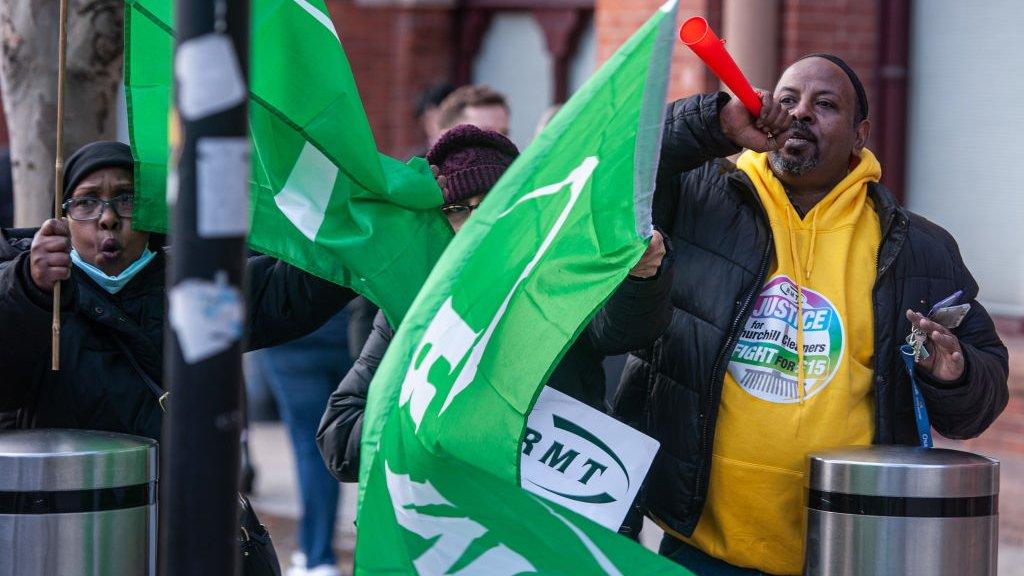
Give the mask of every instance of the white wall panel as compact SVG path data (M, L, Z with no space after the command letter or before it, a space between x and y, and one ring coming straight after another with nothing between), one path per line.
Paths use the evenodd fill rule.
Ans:
M542 30L531 14L524 12L503 12L495 16L487 32L473 67L473 83L486 84L507 95L511 109L510 137L522 150L532 139L538 120L551 103L552 85L552 62L546 48Z
M908 207L948 229L959 242L964 259L981 286L980 299L992 312L1024 316L1024 81L1024 2L1009 0L966 2L958 0L913 1L908 110L907 197Z

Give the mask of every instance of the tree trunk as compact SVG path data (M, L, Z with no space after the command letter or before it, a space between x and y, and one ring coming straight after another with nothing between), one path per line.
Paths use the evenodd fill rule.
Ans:
M55 148L59 22L59 2L55 0L0 0L0 78L9 133L13 174L16 226L36 226L52 215ZM117 96L122 75L123 45L123 4L121 0L69 0L68 23L67 68L65 79L64 158L83 145L96 140L116 138Z

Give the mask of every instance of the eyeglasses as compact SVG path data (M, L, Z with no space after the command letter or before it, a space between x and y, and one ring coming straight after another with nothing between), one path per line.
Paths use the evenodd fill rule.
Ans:
M71 198L63 203L62 208L71 219L79 221L89 221L99 219L107 207L111 207L119 218L131 219L133 208L133 194L119 195L111 200L104 200L92 197Z
M471 212L479 207L480 203L471 205L465 204L453 204L442 206L441 210L446 216L463 215L468 216Z

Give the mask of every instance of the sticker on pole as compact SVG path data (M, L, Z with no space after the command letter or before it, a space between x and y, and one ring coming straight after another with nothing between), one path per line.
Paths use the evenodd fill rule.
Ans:
M178 48L175 55L175 74L178 85L178 107L182 117L190 121L195 120L233 108L243 102L247 95L247 89L235 48L229 36L221 33L210 33L183 42Z
M249 205L250 147L248 137L204 137L197 140L196 174L197 186L197 234L203 238L244 237L248 233L250 220Z
M549 387L544 387L529 417L520 453L521 485L523 489L570 509L614 531L620 527L648 471L660 444L655 440L601 412Z
M169 319L186 363L193 364L202 361L228 349L241 338L244 316L244 305L241 292L235 287L228 284L226 271L219 271L213 282L203 279L192 278L181 281L169 291Z

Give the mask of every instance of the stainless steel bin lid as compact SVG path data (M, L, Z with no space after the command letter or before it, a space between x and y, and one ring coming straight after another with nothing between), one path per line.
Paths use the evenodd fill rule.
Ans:
M102 431L50 429L0 431L0 492L43 491L67 491L122 487L146 484L157 481L157 442L148 438Z
M999 475L999 462L977 454L947 449L935 448L930 449L905 446L870 446L866 447L850 447L808 454L807 487L813 491L842 494L920 498L965 498L998 495Z

